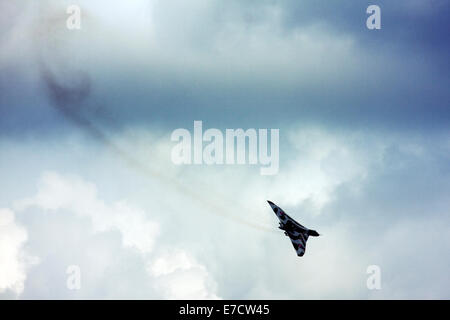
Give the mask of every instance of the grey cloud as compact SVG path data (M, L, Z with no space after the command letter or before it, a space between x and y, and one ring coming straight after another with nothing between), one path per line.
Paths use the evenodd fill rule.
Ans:
M30 50L41 63L33 66L39 70L44 65L43 76L33 81L44 82L42 89L49 92L49 100L26 87L37 86L34 82L23 83L24 88L2 80L2 91L23 92L19 109L10 106L18 104L17 95L6 95L2 103L3 131L19 126L28 131L41 126L33 114L39 111L47 128L63 126L47 108L53 104L77 122L88 122L99 129L104 125L114 131L124 126L155 124L168 127L185 126L198 118L217 126L279 126L297 122L349 127L387 127L393 129L415 128L421 130L446 127L449 120L446 59L437 59L435 54L448 51L445 47L435 46L424 51L407 47L395 48L388 44L378 48L372 38L399 43L392 35L408 30L401 12L411 19L422 19L417 22L425 32L436 29L431 22L439 23L448 6L440 2L424 11L418 3L381 4L386 15L386 26L378 35L359 26L365 12L355 15L364 6L343 2L336 3L274 2L244 4L236 2L202 4L194 2L183 11L172 9L175 3L165 2L144 10L144 14L137 18L136 26L149 22L151 27L138 28L121 22L114 29L118 36L126 39L120 44L112 37L98 37L107 31L110 17L93 4L84 4L89 15L80 34L63 32L53 25L50 29L55 35L45 34L38 39L39 48ZM10 67L9 73L20 80L27 77L27 72ZM41 19L45 22L55 12L42 6ZM416 41L414 45L424 49L426 45ZM399 14L398 19L391 19L389 14ZM435 30L436 36L442 37L442 31Z

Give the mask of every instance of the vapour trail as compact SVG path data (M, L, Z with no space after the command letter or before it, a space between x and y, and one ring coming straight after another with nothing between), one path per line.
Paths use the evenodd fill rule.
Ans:
M39 49L38 62L41 78L44 82L47 95L53 107L66 118L105 146L124 161L128 166L143 173L148 177L155 178L167 186L189 197L202 205L210 212L246 226L259 230L277 232L270 228L230 214L228 208L232 201L224 202L224 195L201 194L185 186L178 181L151 168L131 155L109 138L107 134L98 126L84 115L82 111L85 102L90 95L92 89L90 79L87 73L76 71L67 72L63 64L59 67L54 64L52 70L44 58L46 50L56 57L61 48L61 44L68 40L64 37L59 39L61 28L65 28L65 21L64 10L61 15L47 17L41 3L39 3L40 15L35 30L34 36L35 46ZM55 69L66 74L64 81L56 76ZM84 17L91 20L95 20L95 16L85 12ZM70 61L70 56L66 58L62 61ZM239 212L250 212L251 210L241 210ZM236 206L232 206L235 212Z
M98 141L108 147L111 151L122 159L130 167L143 173L147 176L155 177L161 182L170 187L202 204L213 213L227 218L244 225L263 231L274 231L273 229L254 223L242 218L229 214L225 204L219 205L218 202L224 203L217 198L224 199L216 194L215 200L211 199L211 194L203 195L196 192L191 188L186 187L178 181L150 168L121 148L114 142L97 126L78 111L80 106L90 93L91 86L88 78L82 77L80 82L77 86L70 88L59 83L50 70L41 63L41 76L46 85L47 91L52 104L61 114ZM247 212L250 210L240 210L240 212ZM233 206L234 210L237 206Z

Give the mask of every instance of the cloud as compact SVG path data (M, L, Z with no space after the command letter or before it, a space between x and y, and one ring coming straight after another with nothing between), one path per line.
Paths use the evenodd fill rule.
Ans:
M178 249L169 251L164 254L157 257L148 267L149 271L156 279L155 287L163 293L163 299L189 299L193 297L196 299L220 299L214 292L216 286L212 280L211 276L203 265L199 264L194 258L186 252Z
M145 277L149 287L155 289L146 294L158 298L213 299L218 299L214 281L204 266L196 261L192 254L180 249L167 248L165 254L154 253L154 249L161 231L159 223L149 219L148 214L142 210L134 207L124 201L120 201L109 204L98 198L98 192L96 187L93 183L87 182L75 175L64 175L54 172L46 172L40 178L37 195L22 200L16 201L15 206L20 212L36 208L50 214L73 214L77 217L87 219L92 225L93 235L119 231L123 248L135 250L142 261L142 268L147 269L148 275L140 275ZM109 248L103 248L101 252L96 252L96 266L89 268L89 272L100 272L109 264L117 264L115 257L109 255ZM93 288L88 286L87 292L77 297L88 297ZM166 247L163 242L158 244L158 251ZM160 270L166 266L170 266L163 272ZM120 250L117 250L117 256L121 256ZM44 258L42 263L47 263ZM63 228L68 228L64 224Z
M383 29L373 32L365 29L366 4L349 1L206 1L135 1L131 4L106 1L75 1L82 9L82 30L72 32L65 29L65 5L74 2L47 0L25 5L1 1L0 60L0 138L1 206L9 208L16 198L16 225L25 227L29 239L25 245L43 261L28 272L22 297L195 297L266 298L329 298L423 297L428 289L437 297L448 297L448 290L439 288L446 271L429 261L448 266L447 243L449 175L448 110L448 43L442 40L448 27L448 1L381 1ZM261 177L252 166L175 167L170 161L170 133L178 127L191 128L193 120L202 120L207 128L280 128L280 172L274 177ZM310 241L305 259L293 258L289 242L273 230L274 218L265 202L269 198L295 217L326 235ZM75 261L83 268L83 290L78 293L66 291L64 268ZM382 294L369 293L365 287L366 266L380 263L384 278ZM436 231L422 241L421 226ZM39 181L37 194L33 188L30 181ZM409 242L409 231L420 236Z
M144 211L129 206L123 202L117 202L110 206L106 205L103 201L97 198L97 189L92 183L88 183L75 176L71 176L65 177L53 172L43 173L38 192L34 197L17 202L16 207L21 211L34 206L41 208L47 211L57 212L63 209L69 210L79 216L87 216L92 220L93 226L95 232L103 232L112 229L118 229L121 233L124 246L134 247L144 253L150 252L154 244L155 239L159 232L159 228L158 224L147 220Z
M15 218L15 214L12 210L4 208L0 208L0 293L10 290L16 295L18 296L23 292L27 269L32 265L38 262L37 258L29 256L24 249L24 246L28 239L27 230L22 226L16 223Z
M426 287L442 298L449 293L437 288L445 272L441 267L450 258L446 252L448 245L446 238L449 221L444 215L449 204L447 195L449 170L447 164L448 135L433 134L425 135L414 133L404 134L391 132L360 130L334 130L319 126L301 126L282 132L286 138L280 152L281 161L279 174L271 177L263 177L251 166L243 168L228 166L178 167L161 163L164 172L176 176L198 192L229 204L226 211L231 215L240 215L265 226L276 224L267 207L266 199L273 200L307 226L318 229L325 236L309 240L306 259L289 258L292 248L284 237L264 231L254 231L229 219L216 219L199 202L193 205L169 189L174 201L183 204L183 210L173 217L178 223L170 227L171 234L184 229L181 243L198 242L204 247L197 249L209 262L211 272L219 282L221 296L236 298L337 298L420 297L419 293L411 287L411 278L422 288ZM123 143L133 146L133 154L144 159L150 155L146 145L160 146L164 142L148 140L148 135L127 133L123 137ZM385 288L380 292L372 292L366 288L366 267L373 264L381 265ZM159 147L151 150L152 159L170 159L170 148ZM421 225L427 230L432 230L425 240L416 235ZM435 274L432 280L425 274ZM427 259L421 262L418 254ZM265 266L257 269L262 260ZM299 275L294 281L291 274Z
M179 1L136 1L126 7L119 3L79 1L83 14L83 30L72 32L65 29L65 2L47 1L38 10L28 9L16 27L7 30L9 34L32 40L8 43L5 47L10 54L3 61L5 72L0 73L0 88L5 94L0 128L9 134L22 123L22 130L55 130L69 125L49 110L56 101L59 105L57 109L89 131L103 124L112 130L137 124L155 124L172 128L176 125L189 123L196 118L222 125L241 123L252 126L283 125L296 121L322 123L332 126L360 127L375 126L427 128L433 130L446 127L450 116L444 102L448 100L448 79L445 75L448 47L442 39L447 26L445 15L450 7L444 0L420 5L408 1L392 2L382 1L384 27L378 33L365 29L365 4L356 6L348 0L340 3L295 1L261 1L244 4L240 2L194 1L187 5ZM39 76L42 66L46 68L43 76ZM16 51L27 52L17 57Z
M13 207L20 213L21 223L28 228L30 252L41 257L41 265L30 270L22 297L125 298L223 297L228 298L363 298L430 297L423 292L432 291L435 297L448 297L447 290L438 288L446 272L440 267L448 261L446 235L449 223L445 213L448 207L448 135L338 130L318 126L300 127L283 130L284 139L280 146L280 174L268 177L259 175L257 166L175 166L170 160L171 146L170 135L159 135L152 130L134 129L111 136L112 140L140 162L146 163L176 185L147 174L138 168L125 166L123 160L105 146L84 136L46 141L30 141L24 144L2 143L3 161L10 165L0 167L4 183L11 186L0 198L4 202L19 199ZM305 258L297 258L288 240L276 230L276 220L266 202L267 198L274 201L304 225L318 230L323 236L309 240ZM79 264L83 273L82 290L76 294L65 289L67 265ZM366 267L375 264L382 269L382 291L377 293L366 289ZM39 181L36 195L31 187L30 181ZM18 176L27 177L25 185L17 181ZM29 159L29 167L17 159ZM43 168L56 170L41 175ZM200 196L190 198L191 191ZM411 283L422 289L416 291ZM75 172L70 175L57 172Z

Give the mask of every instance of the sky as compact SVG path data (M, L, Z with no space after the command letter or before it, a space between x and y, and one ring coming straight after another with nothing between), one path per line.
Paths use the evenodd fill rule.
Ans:
M65 1L0 0L0 281L0 299L449 299L450 232L450 155L449 2L444 0L356 1L195 0ZM204 129L279 129L279 169L275 175L260 175L260 165L176 165L171 157L175 142L170 139L173 131L181 127L193 132L194 121L202 121ZM318 231L322 236L309 239L304 257L297 257L266 200L273 201L300 223ZM366 8L373 3L381 8L381 30L368 30ZM81 29L69 30L67 6L76 4L81 10ZM369 266L378 266L381 287L368 288ZM74 267L78 271L79 287L71 287Z

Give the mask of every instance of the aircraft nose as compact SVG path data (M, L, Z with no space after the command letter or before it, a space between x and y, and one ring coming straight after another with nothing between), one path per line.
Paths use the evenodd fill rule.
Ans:
M275 204L269 200L266 201L270 204L269 205L273 206Z

